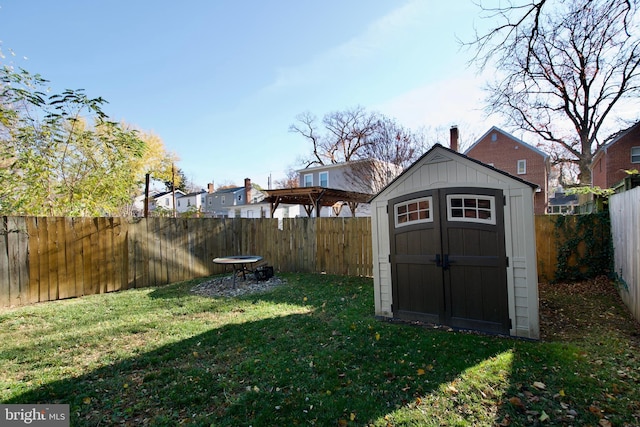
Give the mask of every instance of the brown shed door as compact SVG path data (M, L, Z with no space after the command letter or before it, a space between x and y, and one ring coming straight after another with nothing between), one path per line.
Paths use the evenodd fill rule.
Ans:
M451 188L415 193L391 200L389 207L394 316L402 319L417 320L464 328L500 333L509 333L508 304L506 274L506 255L504 241L504 225L503 196L501 190L470 188Z

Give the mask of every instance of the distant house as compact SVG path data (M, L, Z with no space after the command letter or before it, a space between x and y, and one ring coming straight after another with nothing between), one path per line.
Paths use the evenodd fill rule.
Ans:
M300 187L321 187L331 189L368 194L372 195L376 193L403 171L393 164L371 159L361 160L327 165L323 165L297 170ZM348 204L321 207L319 217L349 217L353 216ZM354 216L370 216L370 208L368 203L359 203Z
M234 218L235 217L252 217L250 216L243 216L243 208L246 215L254 215L260 211L255 209L247 210L249 205L260 203L265 197L264 193L258 188L252 184L250 179L246 178L243 187L230 187L213 191L213 185L210 183L209 190L205 195L205 200L204 211L206 216L219 218L226 217Z
M494 126L475 142L464 154L471 158L475 159L531 183L538 185L538 190L534 196L534 214L546 214L548 205L548 183L550 171L550 156L537 148Z
M579 200L577 195L575 194L568 195L561 190L555 193L554 197L550 198L549 197L549 201L547 211L548 214L559 214L563 215L568 214L574 214L578 213Z
M592 160L591 166L592 176L592 185L603 189L615 187L628 177L627 170L640 169L640 122L638 122L631 127L621 131L611 137L610 141L601 147L595 154Z
M149 205L149 211L161 210L159 209L173 211L174 207L174 196L172 191L168 191L159 193L150 198ZM186 194L180 190L175 190L175 199L177 200Z
M195 212L201 212L205 203L205 199L207 192L206 190L201 190L196 192L192 192L184 195L179 198L176 198L177 211L178 213Z

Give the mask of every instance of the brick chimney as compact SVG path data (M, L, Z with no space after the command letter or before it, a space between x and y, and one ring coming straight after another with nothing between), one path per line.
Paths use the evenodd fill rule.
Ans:
M245 198L246 202L244 203L248 204L251 203L251 181L249 178L245 178L244 182L245 194Z
M214 187L214 183L212 182L213 183L208 183L208 193L211 194L215 192Z
M457 125L453 125L450 129L450 149L457 152L459 147L458 148L459 140L459 133Z

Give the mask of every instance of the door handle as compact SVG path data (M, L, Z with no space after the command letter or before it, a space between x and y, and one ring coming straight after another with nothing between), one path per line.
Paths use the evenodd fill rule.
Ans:
M437 267L442 267L441 258L440 254L436 254L435 257L435 259L433 260L436 264Z
M449 255L447 254L445 254L443 258L443 262L442 266L443 270L448 270L450 266Z

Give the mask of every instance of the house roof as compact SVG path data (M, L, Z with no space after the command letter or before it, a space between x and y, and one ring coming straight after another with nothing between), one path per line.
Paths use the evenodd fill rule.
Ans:
M549 157L549 155L536 147L529 144L516 137L505 131L493 125L487 132L477 139L475 143L470 146L464 153L466 155L471 150L492 132L499 132L515 141L525 147L535 152L540 155L545 159Z
M171 196L173 192L171 191L168 191L164 192L158 193L152 196L150 196L154 199L158 199L162 198L166 196ZM186 194L180 190L177 190L175 191L176 195L184 196Z
M329 188L316 186L311 187L299 187L283 189L263 190L268 196L262 201L272 203L272 212L280 203L284 204L303 205L309 215L314 207L327 206L332 206L339 202L344 202L353 206L357 206L357 204L368 202L372 195L368 194Z
M568 195L564 193L556 193L554 197L549 199L549 205L552 206L577 205L578 205L578 196L575 194Z
M393 163L383 161L378 159L368 158L364 159L360 159L346 162L333 163L326 165L317 165L311 166L301 169L296 170L297 173L312 172L318 170L324 170L336 168L340 168L349 167L354 164L370 162L375 162L385 164L391 164Z
M455 151L441 145L442 144L437 143L410 166L404 170L404 171L388 184L369 200L370 203L388 188L401 179L407 174L410 173L411 169L436 150L444 150L455 155L489 169L512 179L518 181L531 187L535 190L540 187L538 185L525 180L489 165L478 160Z
M633 125L625 129L619 131L613 134L607 138L607 142L601 146L598 150L594 155L593 160L602 155L613 145L619 141L628 134L634 130L640 125L640 120Z
M194 192L189 193L184 195L183 197L189 197L198 196L202 194L207 192L206 190L202 189L202 190Z
M232 193L236 192L240 190L244 190L244 187L228 187L230 188L225 188L216 190L213 194L225 194Z

